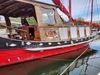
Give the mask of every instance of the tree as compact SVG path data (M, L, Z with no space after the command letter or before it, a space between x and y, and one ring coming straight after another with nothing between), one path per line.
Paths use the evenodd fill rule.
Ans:
M78 22L74 22L74 25L85 25L82 23ZM80 17L79 17L75 20L79 21L78 20L84 21L84 18Z

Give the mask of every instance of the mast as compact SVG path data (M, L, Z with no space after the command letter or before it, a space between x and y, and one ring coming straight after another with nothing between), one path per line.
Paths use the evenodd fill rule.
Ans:
M93 12L93 0L92 0L91 7L91 16L90 27L92 31L92 24Z
M69 22L71 23L72 22L71 13L72 13L71 8L71 0L69 0Z

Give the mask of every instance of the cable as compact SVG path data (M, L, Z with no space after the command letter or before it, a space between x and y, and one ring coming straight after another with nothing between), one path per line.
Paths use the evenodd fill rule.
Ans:
M99 21L99 12L98 6L97 2L98 4L97 0L96 1L96 5L97 11L98 19Z
M62 71L60 75L63 75L61 74L65 73L66 70L67 72L68 68L70 68L74 63L75 62L87 51L89 47L88 47L75 59L63 72ZM95 40L95 39L96 38L92 39ZM91 42L90 43L91 45Z
M83 52L83 53L78 56L66 69L59 75L63 75L61 74L65 73L66 70L69 70L67 69L71 67L69 66L72 66L75 62L76 61L87 51L89 47L87 47Z
M90 10L91 2L91 0L88 0L87 7L87 8L86 12L87 10L86 15L86 20L89 16L90 12L91 8Z

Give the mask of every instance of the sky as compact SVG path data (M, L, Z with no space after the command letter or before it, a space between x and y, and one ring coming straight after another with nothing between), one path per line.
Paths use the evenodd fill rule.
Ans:
M82 17L87 21L91 20L90 19L90 15L91 11L90 13L91 7L91 1L93 0L72 0L72 17L75 18ZM98 21L100 18L100 9L99 11L100 7L100 0L94 0L94 5L93 10L94 8L93 13L93 21ZM67 9L68 10L69 5L68 4L68 0L61 0L61 1L63 4ZM51 1L53 0L37 0L40 1L45 2L51 4L55 4ZM65 15L59 11L59 13L63 18L68 19L66 15Z
M75 18L81 17L85 19L86 21L90 21L90 15L91 11L90 13L91 6L90 8L91 4L91 1L93 0L72 0L72 17ZM99 11L100 7L100 0L94 0L94 5L93 9L94 7L93 16L93 21L97 21L100 20L100 9ZM61 1L68 11L69 4L68 6L68 0L61 0ZM53 0L38 0L36 1L46 2L44 3L55 4L51 1ZM60 11L58 9L59 14L66 20L68 20L68 17Z

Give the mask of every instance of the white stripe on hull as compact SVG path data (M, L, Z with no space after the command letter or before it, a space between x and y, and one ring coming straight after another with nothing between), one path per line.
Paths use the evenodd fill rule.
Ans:
M68 47L76 45L76 46L80 44L87 43L88 43L94 39L92 39L84 42L82 42L73 44L67 45L55 46L50 47L46 47L34 48L25 48L25 50L34 51L39 51L48 50L60 48Z

